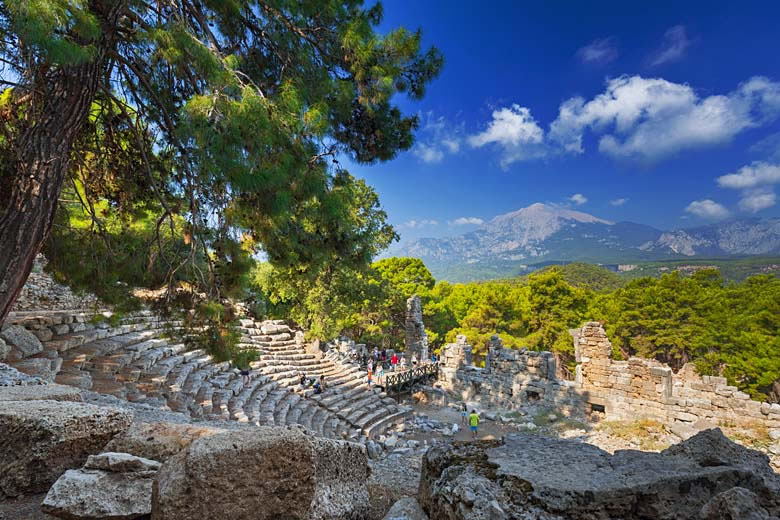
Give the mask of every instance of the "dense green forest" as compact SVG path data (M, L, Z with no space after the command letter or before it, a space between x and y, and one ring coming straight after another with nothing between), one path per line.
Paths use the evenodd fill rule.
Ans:
M457 334L465 334L479 356L484 356L490 336L497 333L507 346L554 351L568 368L574 368L573 342L568 331L589 320L602 321L612 342L616 360L634 355L657 358L677 370L692 361L703 374L721 374L755 397L764 397L774 381L780 379L780 279L770 275L757 275L740 282L726 282L716 270L700 270L687 277L672 271L657 278L645 277L628 281L603 268L581 264L550 267L523 278L452 285L445 281L436 282L420 259L392 258L376 261L368 273L347 277L330 286L293 287L267 265L257 268L254 284L258 295L263 295L259 310L270 316L291 316L319 335L330 337L342 332L362 343L397 348L402 346L406 298L415 293L422 297L426 329L434 349L454 340Z

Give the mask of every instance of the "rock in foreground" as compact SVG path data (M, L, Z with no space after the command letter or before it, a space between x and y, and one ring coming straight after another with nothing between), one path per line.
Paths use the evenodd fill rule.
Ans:
M368 507L367 481L369 473L365 449L360 445L343 441L335 441L309 435L298 429L260 427L255 429L219 434L195 440L189 447L164 463L155 482L152 519L171 520L199 518L262 519L298 519L327 520L364 518Z
M66 470L81 467L89 455L100 452L111 438L128 428L132 419L132 414L126 411L110 408L104 408L76 402L42 400L38 401L4 401L0 407L0 496L17 496L23 493L44 493Z
M766 456L731 442L716 428L701 433L658 454L629 450L616 452L614 456L589 444L525 434L508 434L503 441L487 441L435 446L424 457L420 487L420 502L430 517L445 520L470 519L532 518L536 520L600 520L613 519L676 520L689 519L718 520L731 518L719 505L738 497L740 501L733 511L756 511L755 520L780 516L780 476L771 470Z
M90 456L82 469L76 470L69 470L55 482L43 502L41 507L44 512L67 520L130 520L151 514L152 479L161 466L158 462L122 453L105 453L95 456Z

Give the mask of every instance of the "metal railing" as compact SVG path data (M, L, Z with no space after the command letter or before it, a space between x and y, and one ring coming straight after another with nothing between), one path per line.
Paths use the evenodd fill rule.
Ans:
M382 386L384 386L386 393L400 393L410 391L415 383L436 378L438 374L439 366L438 362L432 363L425 363L416 367L406 370L387 373L383 376Z

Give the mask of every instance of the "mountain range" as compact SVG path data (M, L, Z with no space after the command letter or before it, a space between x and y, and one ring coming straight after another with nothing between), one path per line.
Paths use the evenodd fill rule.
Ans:
M534 264L577 261L605 264L612 264L692 257L714 258L751 255L780 255L780 218L747 218L673 231L663 231L650 226L629 222L614 222L582 212L543 203L536 203L519 210L497 216L477 229L457 236L441 238L422 238L394 247L390 254L417 257L423 260L436 278L455 282L515 275L530 271Z

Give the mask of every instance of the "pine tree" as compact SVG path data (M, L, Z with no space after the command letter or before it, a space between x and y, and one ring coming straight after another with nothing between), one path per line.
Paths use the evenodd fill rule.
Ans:
M274 264L316 271L335 257L348 264L365 264L391 233L368 194L356 202L351 195L365 192L335 159L343 152L362 163L387 160L411 146L418 118L402 114L392 101L397 92L419 99L443 63L437 49L421 50L421 33L398 29L382 37L373 30L383 17L380 4L365 9L359 0L317 2L286 0L183 0L176 2L132 0L4 0L0 5L1 54L11 69L2 78L4 85L0 132L0 323L7 315L53 222L63 183L80 159L111 164L124 148L119 146L82 147L84 141L99 143L120 130L133 148L133 168L122 169L144 177L135 193L155 198L155 237L179 230L187 253L168 257L171 251L161 246L154 256L214 298L220 297L221 276L233 264L237 243L245 251L263 250Z

